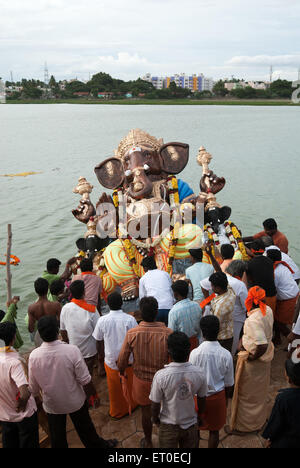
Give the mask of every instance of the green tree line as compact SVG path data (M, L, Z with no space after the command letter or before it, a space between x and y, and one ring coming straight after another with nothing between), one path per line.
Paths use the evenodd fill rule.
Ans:
M152 84L139 78L139 79L127 82L122 80L113 78L107 73L101 72L96 74L86 83L79 80L74 80L71 82L57 82L52 75L47 87L42 81L32 79L30 80L24 79L16 83L6 82L6 86L17 86L23 88L21 92L13 92L8 99L40 99L44 98L67 99L77 98L75 93L88 93L87 97L97 98L99 93L111 93L112 99L122 99L129 93L135 98L141 97L147 99L207 99L215 97L245 99L264 99L291 98L293 91L292 82L285 80L278 80L273 82L267 90L256 90L249 86L245 87L241 87L238 80L232 81L237 84L237 88L229 92L225 87L225 81L219 80L215 85L212 92L208 91L196 92L178 87L175 82L171 82L169 88L156 90Z

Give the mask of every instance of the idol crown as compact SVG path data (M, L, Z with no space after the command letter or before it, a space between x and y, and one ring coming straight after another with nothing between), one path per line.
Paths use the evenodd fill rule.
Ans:
M132 148L135 147L147 148L153 151L159 150L163 143L163 139L157 139L144 131L139 129L132 129L126 137L122 139L117 150L115 150L115 156L121 159L123 159L128 151Z

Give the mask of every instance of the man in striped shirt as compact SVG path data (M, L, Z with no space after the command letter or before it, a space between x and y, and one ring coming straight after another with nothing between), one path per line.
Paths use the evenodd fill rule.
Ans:
M162 369L168 362L168 337L172 332L164 323L155 321L158 313L158 303L156 299L152 297L143 297L140 302L140 307L143 321L136 327L128 331L121 349L117 365L122 376L128 366L130 354L133 354L133 387L132 394L133 400L142 406L142 424L145 437L141 442L141 448L152 448L152 437L151 404L149 397L154 376L158 370Z

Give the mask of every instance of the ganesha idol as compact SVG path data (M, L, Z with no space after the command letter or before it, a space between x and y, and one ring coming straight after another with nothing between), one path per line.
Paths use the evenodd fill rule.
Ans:
M88 230L84 238L77 241L77 246L83 256L93 256L95 269L102 278L104 294L108 294L119 287L125 300L130 301L138 297L139 279L144 273L141 263L145 256L154 255L159 269L165 270L171 275L180 271L180 264L190 257L189 250L193 248L201 248L206 240L210 240L218 257L218 247L224 243L231 243L235 247L236 255L245 258L247 253L241 239L241 233L228 219L232 210L228 207L222 207L217 203L216 194L225 186L225 179L217 177L209 168L212 156L201 146L197 159L202 168L202 174L200 182L200 191L197 196L188 184L175 176L181 173L189 162L189 144L175 142L164 144L163 139L158 139L139 129L134 129L121 141L113 157L107 159L94 168L100 185L113 192L102 194L95 208L90 199L93 187L82 176L74 192L82 196L79 206L73 213L76 218L87 225ZM209 262L209 258L204 254L204 261Z

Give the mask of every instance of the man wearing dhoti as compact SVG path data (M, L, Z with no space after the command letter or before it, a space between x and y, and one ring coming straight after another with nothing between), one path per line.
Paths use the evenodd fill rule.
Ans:
M236 369L235 388L232 404L232 410L230 426L225 428L227 433L248 433L261 430L265 423L267 418L267 406L266 404L270 382L271 366L271 362L274 356L274 346L272 342L273 328L274 319L272 309L266 305L265 300L266 295L264 290L257 286L249 289L249 293L246 303L247 313L248 317L245 322L241 350L238 356L238 360Z

